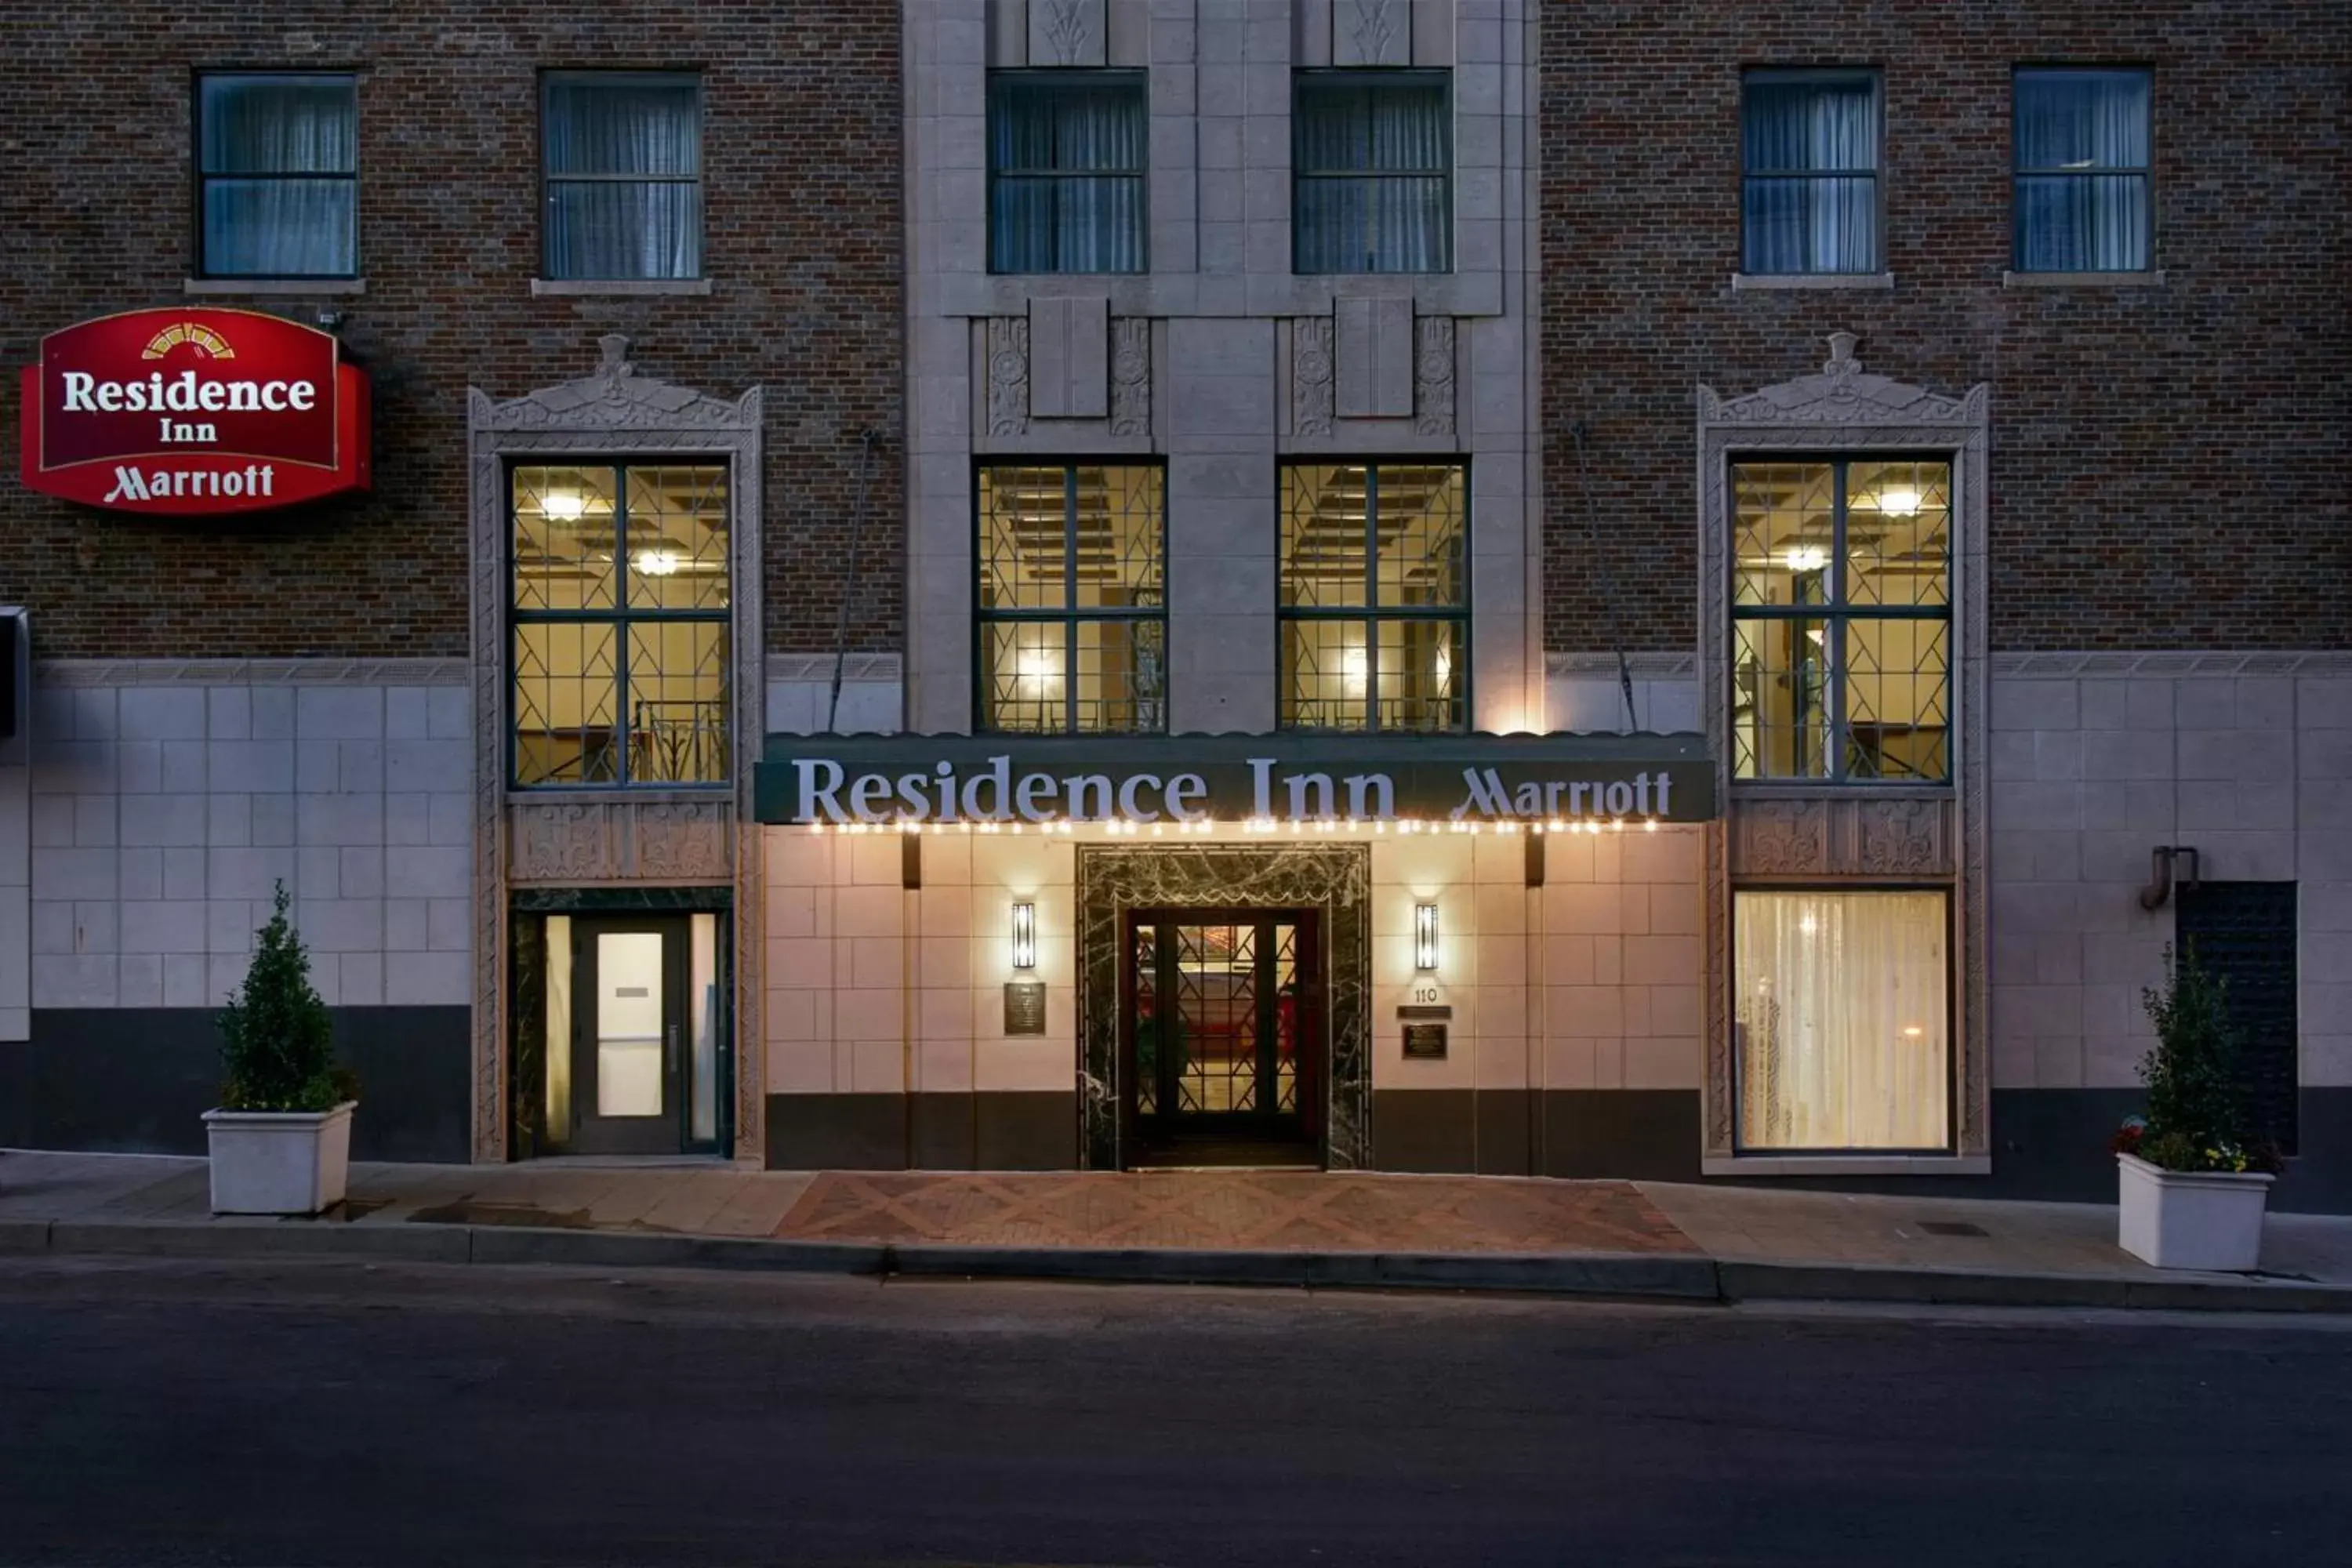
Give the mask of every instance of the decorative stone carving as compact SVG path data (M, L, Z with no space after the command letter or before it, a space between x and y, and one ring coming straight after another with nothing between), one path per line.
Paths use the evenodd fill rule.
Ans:
M1335 412L1334 374L1334 331L1331 317L1298 318L1292 322L1292 422L1294 434L1302 437L1328 437L1332 434Z
M1916 799L1856 802L1853 807L1858 831L1855 868L1864 874L1885 876L1948 874L1949 868L1944 844L1944 826L1948 813L1943 802Z
M611 808L603 803L563 803L519 805L513 808L511 879L520 882L591 882L609 880L617 874L618 858Z
M633 805L629 831L632 857L629 873L650 881L725 881L730 878L729 815L724 803L713 800Z
M1104 63L1103 0L1031 0L1031 64L1066 67L1098 66Z
M1110 433L1116 437L1148 437L1151 432L1151 323L1148 318L1130 317L1113 320L1110 402Z
M509 402L494 404L478 389L468 391L473 427L478 431L505 432L586 427L599 432L730 430L759 424L760 393L755 389L733 404L687 388L638 375L628 356L632 340L619 333L599 337L600 363L593 375L531 393Z
M1820 801L1770 800L1736 805L1733 816L1736 838L1735 872L1741 875L1770 876L1820 874L1828 871L1828 803Z
M1029 379L1029 324L1025 317L991 317L986 323L989 429L992 436L1008 437L1026 434L1030 404Z
M1424 317L1417 322L1414 400L1416 433L1425 436L1450 437L1455 433L1455 322L1451 317Z
M1405 47L1410 43L1408 0L1339 0L1341 8L1336 18L1340 27L1334 39L1335 64L1347 67L1408 64Z
M1819 376L1805 377L1727 402L1704 384L1699 390L1702 423L1831 425L1967 424L1973 416L1980 423L1987 392L1981 385L1958 400L1868 373L1852 354L1858 340L1854 334L1841 331L1829 334L1831 355Z

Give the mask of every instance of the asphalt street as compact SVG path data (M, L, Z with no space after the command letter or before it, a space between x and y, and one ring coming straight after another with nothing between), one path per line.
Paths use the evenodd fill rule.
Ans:
M2344 1563L2352 1537L2352 1333L2339 1321L1653 1309L1514 1300L872 1281L710 1275L32 1258L0 1260L0 1563L219 1564L1253 1563L2024 1564Z

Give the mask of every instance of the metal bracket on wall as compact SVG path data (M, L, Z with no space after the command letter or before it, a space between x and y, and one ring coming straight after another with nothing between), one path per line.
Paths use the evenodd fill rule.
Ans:
M2200 858L2195 847L2156 847L2152 852L2152 875L2150 884L2139 893L2139 902L2142 908L2152 911L2167 902L2174 888L2177 864L2185 858L2187 870L2177 879L2182 891L2194 891L2200 884Z

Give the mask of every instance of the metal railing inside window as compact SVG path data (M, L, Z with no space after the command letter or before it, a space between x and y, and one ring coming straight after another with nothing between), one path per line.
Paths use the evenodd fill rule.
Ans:
M1878 178L1881 141L1878 82L1868 73L1759 70L1747 73L1742 94L1743 269L1751 274L1874 273L1881 269Z
M1450 96L1445 73L1310 71L1296 75L1293 118L1294 271L1300 274L1440 273L1451 270L1452 152Z
M977 606L979 727L983 731L1046 733L1164 731L1168 726L1165 475L1158 466L995 464L983 467L978 476Z
M730 521L728 468L719 464L520 464L509 469L511 776L517 786L721 784L730 779Z
M701 93L696 76L597 71L550 73L542 82L544 268L550 279L594 280L690 279L702 276Z
M1822 461L1746 460L1732 465L1731 759L1736 778L1941 783L1950 776L1952 474L1948 461L1899 458Z
M1145 210L1149 138L1145 82L1141 72L993 73L989 83L989 263L992 273L1067 274L1139 273L1147 269Z
M1291 464L1282 468L1278 723L1285 729L1446 732L1466 728L1469 687L1466 470L1459 463L1401 461L1371 464Z
M2013 83L2014 265L2019 271L2139 271L2148 269L2151 229L2152 78L2147 69L2019 68Z
M352 75L207 74L197 81L198 267L207 278L352 278L357 273L357 86Z

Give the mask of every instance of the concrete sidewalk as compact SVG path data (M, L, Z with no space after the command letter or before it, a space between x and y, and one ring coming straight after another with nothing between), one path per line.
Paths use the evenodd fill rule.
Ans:
M717 1267L854 1273L1347 1287L1500 1289L1690 1300L1830 1300L1997 1305L2352 1312L2352 1217L2273 1215L2261 1275L2210 1275L2148 1269L2116 1249L2112 1207L1835 1194L1664 1184L1262 1172L1117 1173L769 1173L724 1164L552 1162L503 1167L356 1165L345 1208L314 1221L212 1217L202 1159L22 1152L0 1154L0 1253L269 1254L609 1267Z

